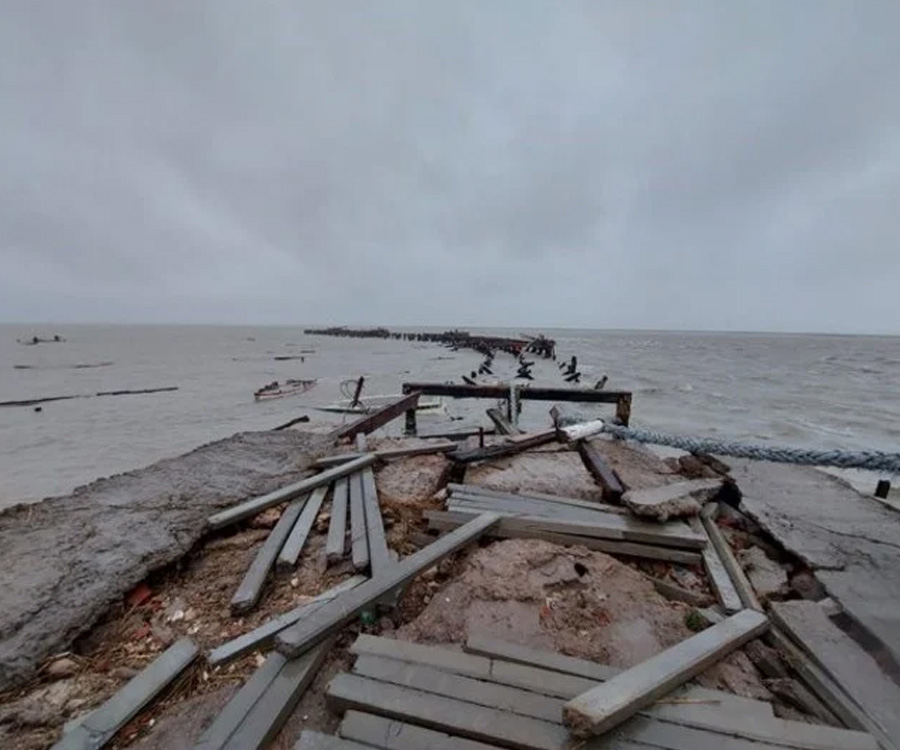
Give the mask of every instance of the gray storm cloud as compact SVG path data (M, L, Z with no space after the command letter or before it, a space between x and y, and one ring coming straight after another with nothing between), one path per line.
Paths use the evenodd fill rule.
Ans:
M900 5L892 2L530 2L451 2L319 3L290 1L126 2L0 0L0 320L300 323L317 322L900 332Z

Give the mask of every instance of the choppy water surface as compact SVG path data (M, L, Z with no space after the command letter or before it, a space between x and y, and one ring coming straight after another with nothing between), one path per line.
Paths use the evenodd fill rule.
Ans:
M0 506L67 492L98 477L129 470L244 430L266 429L306 412L316 419L340 419L311 408L340 399L340 381L365 374L368 393L397 393L405 380L454 380L476 368L481 358L471 351L452 352L437 345L406 342L305 336L301 328L50 326L0 325L0 401L59 395L88 395L103 391L178 386L178 391L146 395L75 399L48 403L37 413L32 407L0 408ZM899 450L900 440L900 338L884 337L545 330L557 340L559 358L577 355L586 385L607 373L610 387L634 391L633 423L668 431L828 448ZM420 418L420 428L460 427L486 421L480 401L447 401L447 415ZM303 395L255 404L252 391L269 381L290 378L318 378L318 385ZM527 403L523 423L546 426L548 404ZM553 362L540 362L534 370L542 383L564 386ZM498 354L494 374L502 379L515 373L513 359ZM66 342L23 346L15 339L61 335ZM300 349L316 350L301 360L275 361L274 356L300 355ZM74 367L110 362L102 367ZM496 330L509 336L521 332Z

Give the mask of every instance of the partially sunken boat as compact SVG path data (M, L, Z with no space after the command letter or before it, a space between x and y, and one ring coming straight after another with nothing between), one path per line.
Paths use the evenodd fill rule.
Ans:
M301 394L309 390L315 386L317 381L314 379L289 379L281 383L275 381L262 387L253 393L256 401L268 400Z

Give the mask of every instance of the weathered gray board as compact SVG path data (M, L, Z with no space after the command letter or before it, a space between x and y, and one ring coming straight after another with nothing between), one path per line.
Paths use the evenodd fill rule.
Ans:
M773 604L771 609L773 620L784 630L818 663L885 733L895 745L900 745L900 688L884 674L872 658L854 641L834 625L816 603L807 601L791 601Z
M703 514L701 520L712 544L728 574L743 606L759 611L763 609L745 573L734 555L730 545L713 518Z
M332 497L331 515L325 548L326 564L331 565L337 563L344 557L346 550L346 540L348 513L348 499L349 479L345 477L335 481Z
M348 477L349 491L350 526L351 557L354 569L358 571L364 570L369 567L370 560L368 539L367 535L362 480L361 472Z
M376 713L389 718L459 735L474 740L491 743L518 750L571 750L573 744L565 727L559 724L529 718L504 711L384 683L349 674L338 674L327 687L327 702L336 710L356 710ZM694 729L638 717L629 722L627 740L639 742L649 739L652 746L677 750L782 750L779 746L731 737L725 733ZM576 746L581 750L617 749L623 746L622 737L596 738Z
M254 672L218 714L211 725L206 729L194 745L194 750L221 750L243 721L253 707L266 692L287 661L281 654L272 652Z
M621 673L608 681L577 697L567 704L564 713L566 722L577 736L586 736L606 732L697 674L746 642L764 632L769 624L766 616L753 610L745 610Z
M896 663L900 665L900 525L896 511L884 507L876 501L858 492L843 480L810 467L730 459L733 476L742 495L741 508L769 532L786 548L811 566L831 597L839 601L847 614L884 645Z
M603 681L621 673L620 669L554 653L532 649L489 638L472 637L466 644L487 654L462 653L452 648L414 643L362 634L349 649L356 655L393 659L431 667L452 673L568 700L594 687L597 681ZM691 685L677 694L682 699L716 701L723 706L733 707L740 715L762 721L775 718L770 703ZM685 720L696 718L700 704L679 704L664 707ZM663 707L658 704L648 711L654 715Z
M456 442L448 441L441 441L432 443L407 447L379 450L374 452L379 461L388 461L393 459L451 452L457 448ZM360 457L363 453L350 453L338 454L321 458L316 461L314 465L319 468L328 468L342 464Z
M347 711L337 731L341 736L388 750L496 750L497 746L486 744L448 735L421 727L396 721L383 717L351 710Z
M276 560L276 569L289 570L293 569L311 531L328 490L328 486L321 486L312 492L309 496L281 549Z
M868 734L777 719L769 712L760 716L747 713L745 704L750 702L725 694L721 705L690 704L658 704L640 712L641 716L681 726L740 735L745 739L813 750L878 750L874 739ZM384 657L363 655L358 658L353 670L354 674L387 683L540 720L561 723L564 701L522 689L501 685L447 672L438 668ZM686 700L704 700L698 695L693 695Z
M251 708L223 746L223 750L258 750L267 747L277 734L314 678L331 645L329 640L299 658L285 661L278 673Z
M563 545L580 545L584 547L609 553L663 560L689 565L696 565L702 562L700 553L676 548L559 533L544 530L531 523L520 523L518 518L501 518L500 523L489 532L489 536L500 538L537 538ZM455 529L470 519L471 515L467 512L425 511L424 515L432 529L443 531Z
M269 645L277 633L309 615L321 606L367 580L363 575L357 575L329 589L303 604L266 622L260 626L213 649L207 654L207 662L212 666L220 665L251 651L262 649Z
M390 567L384 572L342 596L326 604L303 621L281 632L275 639L279 650L289 656L296 656L312 647L351 620L367 608L407 582L420 572L479 537L500 519L492 514L484 514L474 518L470 522Z
M448 510L455 506L467 506L477 509L494 509L498 512L512 515L525 514L564 521L583 522L591 523L597 521L602 522L611 515L623 515L617 513L611 514L607 512L603 506L598 505L592 509L552 503L537 499L523 498L517 500L466 495L453 492L447 500Z
M532 526L542 530L560 533L636 542L696 550L703 549L707 543L706 538L692 531L681 521L664 524L642 522L618 515L598 512L592 520L579 519L574 522L567 522L564 518L557 520L510 511L499 514L507 518L514 519L518 527ZM474 515L477 511L464 511L457 509L454 513Z
M206 525L211 529L218 529L255 515L269 508L310 492L321 486L329 484L335 480L366 468L378 459L371 452L349 462L324 471L318 474L261 496L248 500L209 517Z
M185 638L178 641L166 650L108 700L86 717L53 746L53 750L95 750L110 740L116 732L136 715L171 683L197 656L199 647L189 639Z
M517 500L521 498L584 508L590 510L599 510L611 513L622 514L628 514L628 511L619 507L591 500L585 500L536 492L526 492L514 493L486 488L470 484L449 483L446 488L454 496L463 496L473 499L477 497L492 498L507 500Z
M744 606L731 578L715 548L709 544L702 550L703 564L712 588L727 615L741 610ZM699 534L706 536L707 532L700 518L691 518L688 522L690 528Z
M372 468L369 467L362 472L361 481L366 531L372 575L376 576L385 571L393 562L390 557L387 545L374 474Z
M291 502L282 513L277 523L261 546L232 599L230 605L232 613L237 614L246 612L253 608L260 598L265 581L283 545L308 501L308 495Z

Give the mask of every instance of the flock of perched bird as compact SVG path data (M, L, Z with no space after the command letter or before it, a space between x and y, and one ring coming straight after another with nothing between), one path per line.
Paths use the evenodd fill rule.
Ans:
M463 374L462 379L468 385L477 385L476 378L480 375L493 375L494 350L486 349L482 352L485 358L476 371L474 370L468 375ZM566 383L580 384L582 375L578 368L577 357L573 355L568 362L561 362L557 365ZM517 354L518 368L515 378L531 381L534 377L531 371L535 363L531 360L525 360L524 352ZM604 374L593 386L596 391L604 388L608 380L608 376Z

